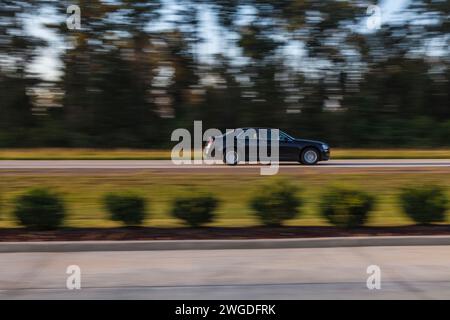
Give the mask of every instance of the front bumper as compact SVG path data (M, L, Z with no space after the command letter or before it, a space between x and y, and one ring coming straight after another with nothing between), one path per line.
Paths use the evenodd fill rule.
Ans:
M330 158L330 149L326 149L328 150L321 150L321 161L328 161Z

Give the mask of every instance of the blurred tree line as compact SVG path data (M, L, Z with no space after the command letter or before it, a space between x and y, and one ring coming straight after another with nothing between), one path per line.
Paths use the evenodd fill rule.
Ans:
M250 126L277 127L304 138L324 139L335 146L367 147L388 146L450 146L449 63L449 1L410 0L397 18L384 19L379 29L369 30L366 25L368 1L276 0L128 0L16 1L0 0L0 147L117 147L154 148L171 146L170 134L176 127L192 128L194 120L202 120L204 128L230 128ZM40 28L60 39L63 44L58 53L60 76L46 77L32 69L55 43L29 29L30 22L44 11L52 14ZM81 30L69 30L66 25L67 9L72 3L81 7ZM211 40L223 49L211 54L204 52ZM214 37L208 33L213 25L217 29ZM204 12L211 13L205 23Z

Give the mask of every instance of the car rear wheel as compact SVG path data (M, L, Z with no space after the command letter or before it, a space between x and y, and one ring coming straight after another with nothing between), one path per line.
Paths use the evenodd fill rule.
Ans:
M306 148L302 153L300 157L300 162L305 165L315 165L319 160L319 155L318 151L314 148Z
M228 165L236 165L239 161L239 156L237 152L233 150L231 151L227 151L225 154L224 158L224 162Z

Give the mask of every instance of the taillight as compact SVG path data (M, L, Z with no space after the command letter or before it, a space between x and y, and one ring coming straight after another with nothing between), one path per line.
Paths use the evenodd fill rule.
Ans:
M212 145L214 140L212 137L209 137L205 146L204 147L208 149L211 148Z

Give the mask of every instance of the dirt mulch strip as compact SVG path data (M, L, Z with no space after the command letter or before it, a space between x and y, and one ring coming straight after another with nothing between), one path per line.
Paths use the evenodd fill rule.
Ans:
M237 228L212 228L208 227L192 229L193 228L157 228L139 227L117 228L67 228L50 231L37 231L18 228L12 228L0 229L0 242L15 241L76 241L109 240L182 240L221 239L243 239L298 238L335 237L364 236L407 236L430 235L450 235L450 225L437 225L433 226L414 226L392 227L367 227L352 229L344 229L333 227L291 227L271 228L259 227Z

